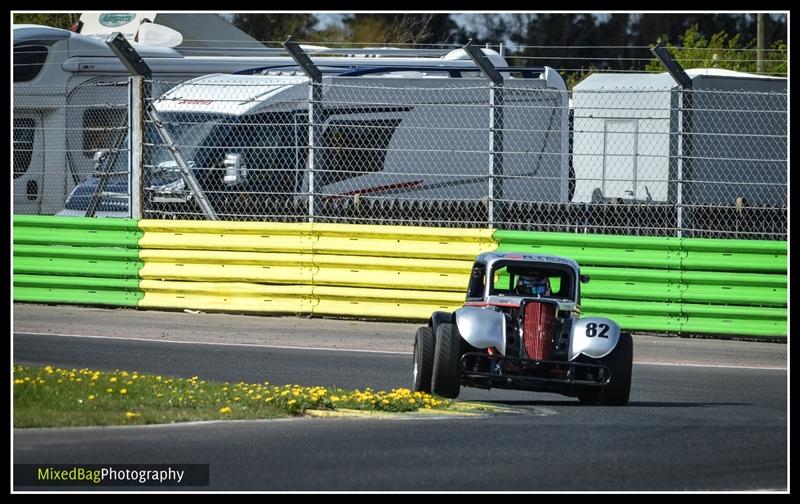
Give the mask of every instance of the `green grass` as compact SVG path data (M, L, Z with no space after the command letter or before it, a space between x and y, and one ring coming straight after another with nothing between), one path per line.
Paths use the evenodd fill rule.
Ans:
M15 365L13 369L14 379L14 428L102 425L128 425L228 419L270 419L304 414L308 410L334 411L339 410L358 410L396 412L407 412L422 409L445 409L453 405L452 401L405 389L397 389L387 392L368 389L351 391L335 388L247 383L208 382L194 377L185 379L117 370L113 372Z

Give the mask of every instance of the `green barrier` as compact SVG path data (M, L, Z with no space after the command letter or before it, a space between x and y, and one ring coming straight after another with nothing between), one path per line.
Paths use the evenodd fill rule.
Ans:
M783 337L787 336L787 324L786 320L781 321L765 320L752 320L720 317L710 318L700 318L690 317L681 325L681 331L686 333L707 334L738 335L738 336Z
M96 218L24 215L13 215L13 222L15 231L19 228L41 227L50 228L67 228L84 229L139 232L138 219Z
M787 242L776 241L725 239L707 239L685 238L680 241L682 250L704 252L723 252L728 253L735 250L737 253L754 254L760 254L787 255Z
M771 306L786 306L787 294L787 288L741 286L711 285L687 285L682 295L683 302L704 303L710 303L726 305Z
M13 293L15 301L123 306L137 306L143 296L139 286L139 272L143 264L138 257L138 242L143 233L138 230L136 219L102 219L75 217L29 216L14 216L13 276L14 286Z
M139 253L138 249L123 248L79 247L44 245L21 245L15 244L13 247L13 253L14 257L38 257L61 258L124 261L126 260L139 261Z
M783 242L760 241L663 238L513 231L496 231L492 237L499 242L498 251L560 255L573 258L581 265L582 271L591 277L591 283L581 286L583 315L609 315L627 329L760 336L787 336L787 244Z
M63 228L15 228L14 233L14 243L18 244L39 245L67 245L87 247L117 247L134 248L138 247L138 242L142 235L142 232L125 231Z
M138 261L115 261L80 259L70 259L35 257L15 257L13 261L14 273L67 276L116 277L137 278L143 263Z
M787 321L788 312L786 308L778 307L762 307L717 305L686 303L678 303L642 301L633 301L622 303L617 300L609 299L585 298L581 304L584 314L588 311L600 313L617 314L630 314L659 315L673 317L691 317L695 316L709 318L740 318L749 319L755 317L760 320Z
M686 271L681 272L682 283L689 285L701 284L710 285L719 285L722 280L727 286L736 286L771 287L785 288L787 284L788 280L784 269L784 274L774 274L744 273L738 272L734 274L725 274L721 276L720 272Z
M552 245L565 244L578 247L601 248L626 248L664 250L681 250L680 239L674 238L644 237L564 233L546 232L512 231L496 230L493 235L494 240L502 245L509 244L533 244Z
M589 298L598 297L609 299L628 300L655 301L673 301L680 302L682 294L681 284L665 283L639 282L623 282L597 281L593 280L586 284L581 286L581 295Z
M86 290L114 290L139 292L140 279L109 278L81 277L32 275L22 274L13 274L13 282L15 287L28 287L64 289L72 288Z
M511 252L535 254L565 256L573 259L582 265L594 265L649 268L680 269L682 257L678 251L669 251L604 248L593 249L560 245L505 243L501 242L496 252Z
M75 304L120 306L136 307L142 297L141 293L99 289L93 290L85 290L69 288L62 289L46 288L18 287L14 286L14 300L22 302Z
M683 270L692 270L721 271L761 273L785 273L787 268L787 255L766 254L762 255L748 253L728 252L703 252L687 251L682 263Z

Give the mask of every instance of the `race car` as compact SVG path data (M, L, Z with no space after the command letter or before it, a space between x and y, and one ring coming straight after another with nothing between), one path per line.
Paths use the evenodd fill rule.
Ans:
M477 257L472 268L464 306L453 312L436 311L432 314L427 326L418 328L415 338L413 364L413 390L456 399L461 387L496 388L551 392L578 398L581 403L603 405L626 405L629 400L631 381L633 349L633 337L612 320L602 317L580 318L580 285L590 281L589 275L581 274L578 262L564 257L531 254L488 252Z

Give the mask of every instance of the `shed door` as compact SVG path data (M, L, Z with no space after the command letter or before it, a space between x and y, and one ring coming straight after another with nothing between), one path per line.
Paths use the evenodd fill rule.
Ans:
M637 120L606 120L604 128L603 184L602 189L604 196L608 198L614 197L628 199L633 199L636 193L637 161Z

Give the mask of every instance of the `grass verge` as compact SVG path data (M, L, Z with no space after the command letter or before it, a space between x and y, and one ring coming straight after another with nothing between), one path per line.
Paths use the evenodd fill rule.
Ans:
M349 411L406 412L455 409L456 402L402 388L389 391L358 390L292 385L273 385L269 383L228 383L199 380L197 376L186 379L118 370L111 372L83 369L63 369L50 366L43 367L15 365L13 369L14 383L14 428L104 425L128 425L228 419L266 419L302 415L308 411L322 412Z

